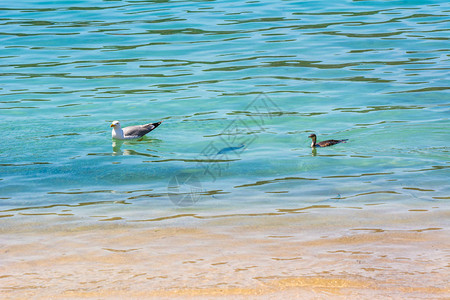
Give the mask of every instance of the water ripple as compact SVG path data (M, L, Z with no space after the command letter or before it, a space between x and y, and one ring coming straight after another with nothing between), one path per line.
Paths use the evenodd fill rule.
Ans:
M125 199L133 204L149 201L157 206L167 207L167 184L176 172L187 169L200 174L205 171L197 166L226 167L216 181L203 178L205 203L220 194L231 202L255 201L255 210L264 201L280 201L278 208L291 205L290 201L354 201L353 208L370 196L373 203L403 199L443 201L448 190L446 185L448 126L448 28L450 7L448 3L358 1L329 3L324 1L295 2L169 1L94 1L87 2L5 2L0 5L1 73L0 124L7 135L0 148L1 205L11 210L36 207L37 213L65 215L50 205L66 205L72 210L87 198L100 205L88 205L91 211ZM131 125L165 119L164 124L151 134L156 138L123 145L123 150L111 149L109 123L116 119ZM224 143L224 136L239 139L238 133L224 135L223 130L235 120L239 120L250 126L246 133L258 137L239 155L221 159L200 156L209 144L222 142L215 153L242 143ZM307 136L314 131L321 138L347 137L351 142L344 146L311 151ZM280 108L276 113L269 113L264 105L247 107L263 93ZM140 219L122 214L98 213L102 220L109 222ZM143 220L165 220L179 215L166 212ZM418 192L423 199L408 197L407 192ZM5 209L3 217L12 216ZM52 211L39 211L41 206ZM256 120L263 123L252 127Z

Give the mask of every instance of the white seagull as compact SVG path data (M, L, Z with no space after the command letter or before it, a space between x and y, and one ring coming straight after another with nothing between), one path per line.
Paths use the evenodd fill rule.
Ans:
M112 138L120 140L122 140L137 139L142 137L157 127L162 123L162 121L154 123L150 123L142 125L130 126L123 128L122 129L119 121L113 121L110 127L112 127Z

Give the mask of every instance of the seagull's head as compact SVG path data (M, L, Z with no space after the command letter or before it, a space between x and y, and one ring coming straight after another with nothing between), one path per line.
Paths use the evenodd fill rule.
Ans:
M116 120L115 122L114 120L110 126L111 127L116 128L120 128L120 122Z

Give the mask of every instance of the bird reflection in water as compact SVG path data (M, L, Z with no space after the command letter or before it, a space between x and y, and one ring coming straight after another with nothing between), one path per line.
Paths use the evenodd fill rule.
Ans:
M124 144L128 145L137 144L139 143L133 142L128 142L121 140L113 140L112 145L112 151L113 149L112 155L114 156L127 155L137 155L149 157L160 157L157 155L146 153L144 153L129 149L121 149L122 145ZM150 140L145 140L151 143L156 143L160 141L161 140L156 139L152 139ZM142 141L145 139L141 139L137 141Z
M120 140L117 140L112 142L113 156L120 155L124 154L123 153L121 149L121 147L124 142Z

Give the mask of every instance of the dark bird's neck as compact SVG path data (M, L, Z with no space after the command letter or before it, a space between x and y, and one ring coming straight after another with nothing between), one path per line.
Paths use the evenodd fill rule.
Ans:
M311 148L315 148L316 146L316 137L312 137L311 140L312 138Z

